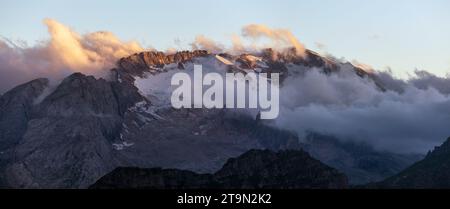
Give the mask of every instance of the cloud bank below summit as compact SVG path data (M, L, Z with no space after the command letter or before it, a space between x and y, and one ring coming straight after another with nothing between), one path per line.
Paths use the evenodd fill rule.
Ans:
M450 80L446 78L441 78L422 71L417 71L415 76L406 81L396 79L388 72L375 72L380 81L386 85L387 91L380 91L373 81L367 78L363 79L348 70L326 76L318 70L310 70L303 74L286 78L280 93L280 116L274 121L277 127L297 132L301 137L310 132L315 132L335 136L342 140L368 144L378 150L399 153L423 153L442 143L450 134L448 126L450 122Z

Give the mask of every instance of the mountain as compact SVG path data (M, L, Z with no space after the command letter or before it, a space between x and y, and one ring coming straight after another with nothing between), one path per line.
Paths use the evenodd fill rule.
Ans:
M373 150L371 146L362 143L348 142L343 142L336 137L315 133L310 133L305 137L303 149L309 153L313 157L320 160L324 163L333 167L346 174L349 178L351 184L356 185L361 185L370 182L376 182L398 173L415 162L416 162L424 157L419 154L398 154Z
M170 169L151 168L147 169L133 168L118 168L103 177L90 187L95 189L114 188L140 188L163 189L193 189L204 188L215 189L219 188L232 189L258 189L256 188L281 189L318 188L347 188L347 177L336 170L310 157L306 152L299 150L289 150L277 152L273 152L268 150L251 150L236 158L229 159L221 169L213 174L199 174L189 171Z
M14 88L2 97L1 131L3 148L1 152L1 182L3 187L24 188L85 188L102 176L117 167L123 166L179 168L202 172L217 170L228 158L236 156L252 148L283 149L289 147L296 147L297 140L295 135L260 124L253 118L220 110L176 110L170 107L156 107L146 98L141 95L136 87L130 82L109 81L75 73L62 81L56 88L52 89L42 80L36 80Z
M383 92L382 84L370 73L348 63L341 63L319 55L309 50L306 58L297 56L295 51L278 52L268 49L257 53L236 55L224 54L212 54L206 51L184 51L171 54L149 51L138 53L118 60L116 68L111 70L110 78L97 78L79 73L75 73L67 77L56 86L49 85L48 79L37 79L16 87L0 97L0 186L15 188L86 188L107 173L118 167L131 167L148 168L157 167L186 170L203 173L214 173L230 158L236 157L252 149L268 149L274 151L290 149L304 149L312 153L314 157L346 173L352 182L365 182L369 179L359 179L353 180L356 173L363 173L375 177L368 180L376 180L406 166L410 161L397 158L381 157L370 158L372 167L358 163L340 164L342 158L330 157L334 153L352 150L343 146L333 146L340 141L325 141L321 143L302 140L294 133L273 127L270 123L258 120L257 113L228 109L173 109L170 104L170 79L173 73L181 71L192 73L195 64L202 64L204 71L221 73L230 72L279 72L282 79L305 70L320 70L326 73L332 73L347 68L361 77L373 79ZM349 161L360 158L366 154L351 154L344 158ZM386 152L379 155L390 156Z
M450 188L450 138L448 138L441 146L437 147L432 151L428 153L424 159L419 161L415 163L411 166L405 169L399 173L381 182L369 185L369 187L382 188L405 188L428 189L446 189Z
M136 93L131 92L125 84L112 83L105 80L83 75L78 72L63 80L59 86L50 94L40 101L30 103L22 110L27 117L20 117L20 121L23 126L23 132L14 132L21 137L16 137L15 146L10 149L6 149L4 156L10 155L11 160L3 168L4 178L8 185L13 187L42 188L76 187L83 186L84 182L92 182L99 176L115 167L111 143L119 133L123 114L128 105L134 105L141 97ZM38 98L33 93L36 80L7 92L12 100L20 100L23 95L27 95L29 101ZM2 117L1 122L6 124L12 120L7 117ZM3 132L7 130L12 130L10 125L1 126Z

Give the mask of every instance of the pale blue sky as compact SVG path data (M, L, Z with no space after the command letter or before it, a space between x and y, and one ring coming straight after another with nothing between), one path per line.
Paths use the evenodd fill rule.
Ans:
M124 1L90 0L55 1L49 0L31 1L27 0L0 0L0 35L13 40L24 40L33 45L34 41L48 38L47 30L41 21L47 17L57 20L81 33L103 30L111 31L123 40L135 40L146 46L151 46L162 50L175 46L174 40L179 38L186 47L197 35L201 34L228 45L230 34L239 33L242 26L252 23L264 24L276 28L289 28L309 49L318 50L316 42L326 45L326 51L338 57L344 57L349 60L356 60L373 66L378 69L383 69L390 65L397 76L412 71L416 68L424 69L442 76L450 72L450 0L380 0L374 1L344 0L219 0Z

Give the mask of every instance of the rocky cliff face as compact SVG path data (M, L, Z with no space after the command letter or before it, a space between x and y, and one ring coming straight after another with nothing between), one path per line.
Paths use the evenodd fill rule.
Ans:
M114 85L102 79L97 79L77 73L68 77L50 94L41 101L29 105L26 110L27 115L23 117L22 122L25 126L23 133L15 132L20 139L16 146L6 151L12 160L4 168L4 178L8 185L15 187L36 188L57 188L82 187L114 168L114 159L110 143L118 139L123 111L120 107L124 105L132 105L142 98L138 95L121 95L121 86ZM33 90L37 83L29 83L24 86ZM13 91L7 93L20 98L20 92Z
M0 97L0 187L4 187L6 184L4 167L15 159L14 158L13 150L22 140L22 136L26 131L28 127L28 122L31 116L34 103L38 100L40 95L44 92L48 85L48 79L37 79L21 85L11 90Z
M7 149L19 142L21 137L26 130L27 126L27 122L31 116L34 103L43 92L48 85L48 79L37 79L21 85L4 94L0 99L0 151Z
M214 174L198 174L187 171L168 169L165 170L156 168L150 169L126 168L119 168L108 174L95 183L91 188L143 188L166 189L182 189L205 188L213 189L217 188L234 189L256 189L260 188L273 189L327 188L347 188L347 178L336 170L323 164L319 161L312 158L306 153L300 150L294 151L281 151L276 153L268 150L263 151L259 150L251 150L238 157L228 160L224 166L219 171Z
M190 61L194 58L199 57L205 56L209 54L207 51L201 50L196 50L194 51L185 51L177 52L173 54L166 54L162 52L150 51L143 52L126 57L123 58L118 61L118 67L121 71L134 76L143 76L143 73L146 72L156 73L164 67L164 65L173 64L177 64L181 70L183 67L183 63Z
M321 56L313 51L309 50L306 51L306 57L301 57L297 55L295 48L281 52L269 48L257 53L251 54L232 55L224 53L217 55L223 58L228 66L230 71L235 71L248 70L260 70L269 73L280 73L282 81L288 74L288 69L287 64L293 64L310 68L314 67L322 70L326 73L338 72L341 69L343 64L328 58ZM132 76L144 77L145 73L156 74L166 71L165 65L176 65L178 69L184 69L184 63L193 61L197 58L203 57L214 56L205 50L195 50L193 51L183 51L172 54L166 54L162 52L152 51L143 52L126 57L119 60L117 65L117 69L114 69L119 79L133 81ZM378 82L374 76L360 68L348 63L354 72L361 77L369 77L374 80L377 85L382 89L382 85Z

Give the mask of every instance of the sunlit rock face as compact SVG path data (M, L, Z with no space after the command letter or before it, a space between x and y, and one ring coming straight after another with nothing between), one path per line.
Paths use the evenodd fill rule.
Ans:
M166 65L176 63L179 68L182 68L183 63L190 61L195 58L204 56L208 55L208 52L203 50L198 50L194 51L185 51L177 52L173 54L166 54L162 52L150 51L137 53L127 57L121 58L118 62L118 66L122 71L131 75L142 76L144 72L148 71L149 72L156 73L158 69L162 68Z

